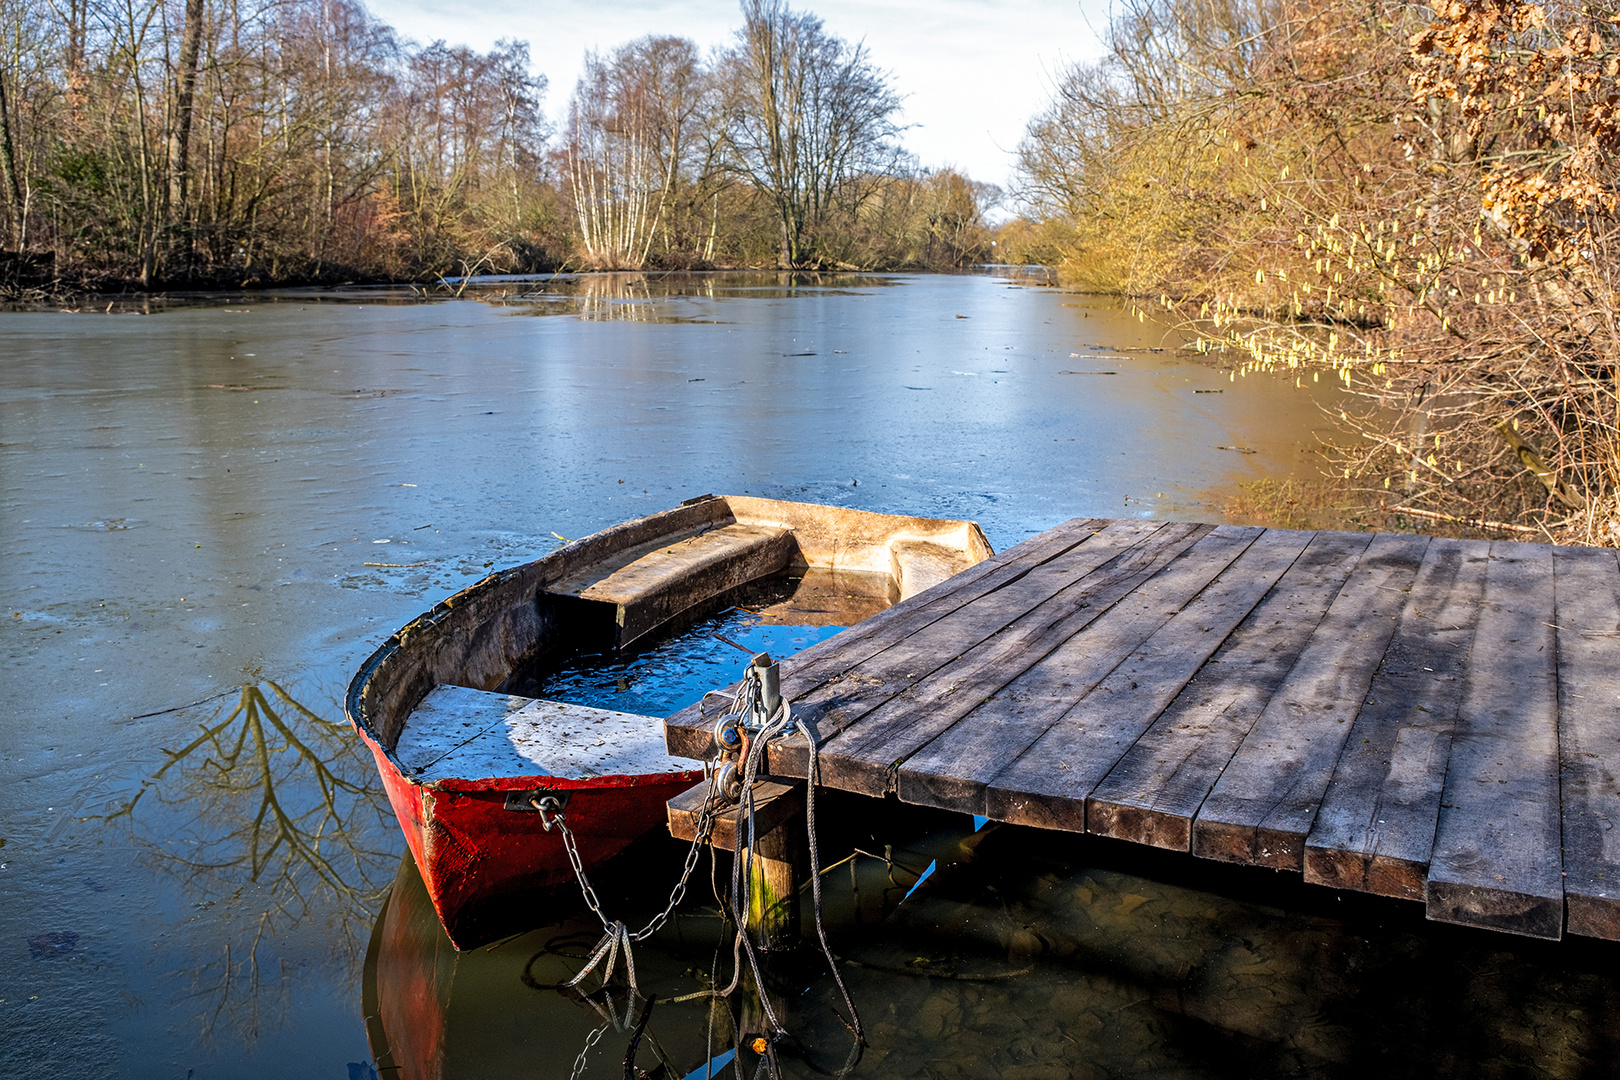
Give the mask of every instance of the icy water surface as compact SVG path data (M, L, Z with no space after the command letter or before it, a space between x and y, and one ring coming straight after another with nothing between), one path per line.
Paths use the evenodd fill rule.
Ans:
M719 276L491 283L453 300L418 302L407 290L113 303L111 313L0 312L0 862L0 1076L371 1077L380 1020L366 1004L366 955L400 868L403 840L337 705L352 670L394 628L461 586L595 530L712 490L978 520L998 550L1075 515L1212 518L1202 491L1301 464L1328 391L1200 367L1160 332L1108 304L984 277L821 278ZM1209 864L1108 863L1099 847L1000 829L974 850L1009 855L950 868L971 822L920 821L889 805L828 810L842 840L844 913L832 920L872 1037L856 1076L947 1075L1109 1075L1336 1075L1397 1045L1432 1046L1410 1060L1469 1062L1468 1075L1599 1075L1608 1062L1610 949L1585 943L1553 949L1441 930L1364 905L1334 925L1272 875L1240 876L1238 892L1202 891ZM442 1075L568 1074L596 1017L593 1007L536 991L577 960L577 937L522 974L538 937L449 964L462 993L441 1021L419 1018ZM744 655L695 626L684 645L557 674L583 699L653 712L734 676ZM814 964L780 963L806 1060L835 1068L849 1048ZM705 881L676 922L688 943L651 942L640 963L678 997L714 959ZM709 627L747 646L787 654L832 631L834 624L781 625L752 607ZM701 1007L661 1003L647 1029L671 1048L664 1076L695 1067L708 1048ZM669 886L668 844L624 870L626 911ZM628 1033L613 1030L587 1059L588 1075L620 1075ZM589 932L564 900L536 920ZM911 897L903 861L941 867ZM417 935L418 955L442 956L443 941Z

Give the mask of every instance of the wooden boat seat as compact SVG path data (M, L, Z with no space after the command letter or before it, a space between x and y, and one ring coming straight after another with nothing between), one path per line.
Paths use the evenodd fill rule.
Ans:
M701 530L674 541L668 538L631 548L576 575L554 582L545 589L548 594L614 605L617 645L623 649L669 620L740 585L786 568L797 548L790 529L734 522Z
M691 771L692 763L666 753L662 719L553 701L443 685L434 688L410 714L393 750L403 774L423 784L446 779L480 779L545 775L573 780L620 775L638 775Z

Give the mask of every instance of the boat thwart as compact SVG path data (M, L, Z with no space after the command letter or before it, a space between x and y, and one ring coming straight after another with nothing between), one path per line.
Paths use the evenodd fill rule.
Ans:
M809 623L818 621L815 589L859 576L868 599L863 615L929 588L992 554L977 525L755 498L707 496L573 542L537 560L492 575L439 604L395 633L362 666L347 691L346 711L373 755L438 915L458 948L494 938L511 925L511 913L534 892L568 882L572 874L559 834L548 829L537 806L564 807L586 867L611 857L666 820L666 802L701 779L701 768L666 753L661 719L513 694L547 659L578 649L630 648L720 608L742 585L786 571L800 573L808 601L792 600L764 616L793 622L795 610L810 609Z

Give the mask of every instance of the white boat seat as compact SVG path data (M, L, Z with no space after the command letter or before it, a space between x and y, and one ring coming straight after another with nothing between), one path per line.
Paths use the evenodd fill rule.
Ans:
M423 783L453 778L464 779L545 776L581 781L606 776L686 772L696 767L690 760L672 757L666 752L662 719L559 702L443 685L435 687L410 714L393 751L403 775Z

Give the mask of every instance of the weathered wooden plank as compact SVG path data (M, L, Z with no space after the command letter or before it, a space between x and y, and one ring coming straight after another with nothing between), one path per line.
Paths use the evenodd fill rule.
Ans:
M1168 526L1147 521L1115 521L1084 543L1025 570L878 650L867 642L843 656L828 657L820 682L795 696L793 683L784 680L784 696L791 699L795 715L812 726L824 743L894 696L1009 625L1016 618L1081 580L1082 589L1088 577L1126 552L1148 551L1175 539L1189 529L1206 529L1210 526ZM801 734L771 743L765 763L776 776L803 776L808 766L808 748Z
M418 782L546 775L577 780L616 775L636 776L685 771L691 764L666 754L658 718L542 699L532 699L442 684L430 692L410 715L395 752L402 764Z
M1112 769L1092 797L1110 804L1112 833L1143 844L1185 851L1190 849L1192 819L1241 740L1248 733L1372 539L1369 535L1323 532L1315 536L1266 595ZM1080 825L1062 773L1073 770L1085 745L1065 728L1056 728L993 780L987 795L987 816L1016 823L1074 829Z
M1485 589L1452 747L1427 885L1427 918L1552 939L1561 938L1564 909L1561 869L1556 650L1552 548L1543 545L1493 542Z
M936 704L922 701L922 721L877 751L877 759L904 760L894 779L901 800L977 814L985 811L985 793L992 778L1058 722L1076 722L1076 710L1083 709L1125 728L1139 721L1141 726L1116 743L1121 754L1151 718L1140 719L1140 701L1126 704L1113 698L1099 715L1089 707L1091 693L1116 679L1112 674L1164 626L1194 610L1207 613L1211 604L1199 602L1209 590L1224 591L1214 580L1230 571L1246 578L1247 573L1233 567L1262 534L1260 529L1220 526L1075 634L1017 678L998 686L993 679L959 687L953 701ZM943 732L919 750L910 750L930 728ZM1299 538L1294 554L1305 545Z
M548 592L609 604L616 608L617 644L625 649L673 617L745 583L785 568L794 550L793 536L787 529L733 523L663 545L606 575L593 572L553 585Z
M875 657L853 672L847 687L829 685L830 696L808 695L793 704L797 715L810 717L822 740L821 773L827 785L882 795L887 777L881 766L874 773L850 747L859 745L873 713L893 703L903 724L915 716L900 696L914 693L938 670L948 679L936 691L983 670L1009 680L1055 645L1071 610L1086 609L1085 618L1102 611L1212 527L1177 523L1158 529L1134 544L1123 544L1125 533L1116 542L1122 545L1113 558L1095 566L1100 546L1081 564L1070 566L1067 556L1043 565L1020 580L939 621ZM774 775L798 775L807 771L809 761L801 741L771 748L767 757ZM896 717L894 708L882 715Z
M1292 870L1302 870L1304 846L1349 732L1397 626L1407 593L1429 543L1429 537L1406 535L1376 535L1312 634L1311 638L1218 779L1193 822L1192 853L1201 857Z
M1060 764L1091 759L1077 744L1089 732L1126 719L1132 746L1164 711L1216 650L1255 608L1301 554L1314 535L1306 531L1266 530L1216 582L1169 622L1113 673L1067 717L1065 731L1053 735L1047 750ZM1141 842L1136 807L1129 801L1140 791L1140 778L1116 767L1094 783L1083 813L1086 832ZM1075 728L1071 738L1067 725Z
M824 770L835 786L877 796L896 788L899 765L972 712L975 718L964 726L969 739L985 729L976 710L1019 712L1030 742L1153 630L1191 598L1260 532L1223 526L1202 535L1191 528L1176 542L1129 551L1087 579L1083 590L1078 585L1053 597L927 679L885 703L824 748Z
M802 782L787 784L771 781L755 783L753 808L755 836L763 836L787 822L801 818L806 810L805 786ZM703 780L666 803L668 829L674 838L690 842L696 838L710 787L708 780ZM743 805L737 804L716 812L707 842L720 850L733 851L747 843L746 822Z
M1613 549L1558 548L1554 554L1559 683L1559 731L1561 774L1563 870L1568 933L1620 941L1620 781L1620 673L1616 663L1620 634L1620 570Z
M397 738L393 751L402 772L408 776L418 776L450 754L487 732L504 724L508 716L533 703L533 699L452 686L439 686L432 689L411 712Z
M1021 578L1037 566L1064 555L1093 539L1111 524L1104 519L1075 519L1026 540L952 578L950 582L913 602L896 605L782 662L782 691L791 700L798 699L931 622ZM704 759L713 753L712 734L698 703L677 712L666 720L666 742L671 755Z
M1306 844L1303 873L1309 883L1422 901L1456 717L1488 564L1488 542L1437 539L1431 543L1408 596L1399 625L1352 727Z

